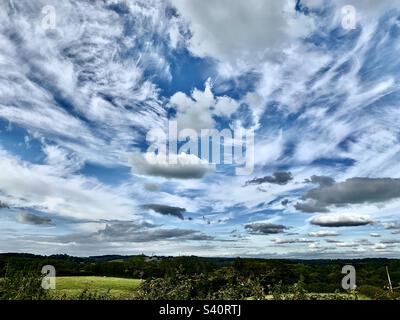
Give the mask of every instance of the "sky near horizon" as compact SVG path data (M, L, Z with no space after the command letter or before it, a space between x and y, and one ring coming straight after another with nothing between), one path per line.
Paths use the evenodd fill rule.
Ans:
M5 0L0 2L0 252L26 252L40 254L66 254L83 256L109 254L232 256L278 258L333 258L400 257L400 13L398 1L325 0L131 0L58 1L54 0ZM195 164L154 164L144 161L150 143L145 138L153 129L168 132L170 121L176 121L178 128L209 129L250 130L254 132L254 168L249 175L236 175L237 164L210 165L204 158ZM179 154L179 160L192 159L193 155Z

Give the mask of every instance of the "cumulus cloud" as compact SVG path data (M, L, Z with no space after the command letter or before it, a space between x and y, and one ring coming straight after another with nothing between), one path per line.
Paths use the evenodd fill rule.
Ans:
M373 203L383 203L395 199L400 198L400 179L386 178L351 178L341 182L335 182L325 177L317 177L313 176L310 181L314 183L318 183L319 187L308 191L302 198L307 201L298 204L294 207L298 210L306 212L327 212L329 206L341 206L354 204Z
M289 228L283 225L282 225L270 223L255 223L251 224L245 225L245 229L246 229L252 234L266 235L273 234L281 233L285 231L285 230Z
M163 215L171 215L183 220L184 219L183 214L186 210L187 209L183 208L171 206L160 204L146 204L148 205L143 205L143 208L154 211Z
M269 183L273 184L284 185L291 181L293 178L292 174L289 172L285 172L277 171L279 172L274 172L272 176L266 176L261 178L257 178L247 181L246 181L245 185L257 185L265 183Z
M327 215L322 215L314 217L310 221L311 224L320 226L325 227L343 227L362 226L374 223L369 217L364 215L346 214L325 214Z
M210 56L222 61L227 62L234 66L252 65L263 58L267 53L276 49L281 49L297 38L306 36L313 27L312 18L295 11L295 1L287 0L278 2L271 0L260 1L252 0L245 2L238 0L224 0L215 2L211 0L198 1L172 0L172 4L177 8L180 15L187 20L192 37L188 40L189 48L193 54L202 57Z
M133 168L133 173L137 174L162 177L166 178L187 179L198 179L203 177L213 169L206 160L203 160L192 154L180 153L182 154L177 155L177 163L173 164L169 163L167 157L163 154L145 153L147 154L135 153L130 156L129 161Z
M203 129L210 129L214 128L216 123L214 119L214 116L224 117L229 119L234 112L238 109L239 103L235 100L227 96L213 96L211 79L208 79L205 84L204 91L196 89L193 90L190 96L189 96L182 92L175 93L170 99L170 103L177 111L175 120L177 121L179 130L186 129L191 129L199 132Z
M338 236L339 234L339 233L332 231L323 230L315 232L310 232L308 235L312 237L321 237Z
M339 205L357 203L363 203L367 202L371 203L378 202L383 202L400 197L400 179L382 178L352 178L342 182L340 182L330 186L325 186L311 190L307 193L306 198L310 198L323 203Z
M18 222L23 224L40 225L52 225L53 223L52 219L48 217L45 217L26 212L19 212L16 214L16 218Z

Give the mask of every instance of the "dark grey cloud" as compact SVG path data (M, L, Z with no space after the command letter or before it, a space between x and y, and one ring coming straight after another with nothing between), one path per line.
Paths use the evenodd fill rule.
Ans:
M352 178L345 181L328 186L323 186L319 188L311 190L307 193L306 198L313 199L322 203L338 205L349 204L355 204L369 202L383 202L400 197L400 179L382 178Z
M285 206L289 204L289 200L287 199L285 199L281 201L281 203L284 207Z
M106 224L105 228L93 233L87 233L73 234L57 237L58 241L65 243L71 242L82 243L111 242L148 242L164 240L171 240L175 239L200 241L213 240L214 238L195 230L172 228L168 229L160 228L160 226L145 222L123 221L114 222Z
M152 210L163 215L171 215L183 220L184 219L183 214L186 210L185 208L171 206L159 204L146 204L148 205L143 205L143 208L148 210Z
M9 209L9 206L5 203L1 201L0 202L0 209Z
M154 183L145 183L144 186L145 190L152 192L155 192L160 190L161 186L160 184Z
M398 244L400 243L400 239L386 239L381 241L380 242L380 243L385 244Z
M400 221L392 221L394 222L385 223L384 225L385 229L392 230L400 230Z
M334 184L335 182L336 181L332 178L327 176L319 176L313 175L310 179L306 179L305 182L307 183L311 183L318 184L321 186L330 186Z
M316 183L320 186L308 191L302 198L305 202L296 204L295 208L300 211L307 212L325 212L329 211L328 206L334 206L339 207L353 204L372 203L380 203L389 201L393 199L400 198L400 179L384 178L350 178L343 182L335 182L331 179L327 177L313 176L308 182Z
M312 218L310 222L311 224L320 226L325 227L346 227L361 226L371 224L374 222L368 218L370 217L348 214L326 214L328 215L323 215Z
M44 217L29 213L25 212L19 212L16 214L16 218L18 222L23 224L40 225L52 225L53 223L53 221L48 217Z
M274 172L272 176L266 176L261 178L257 178L247 181L246 180L245 186L250 185L257 185L265 183L269 183L281 185L285 185L286 184L294 178L290 172L285 172L277 171L279 172Z
M315 201L308 201L306 202L299 202L294 205L294 206L296 210L308 213L315 213L319 212L320 213L329 212L329 210L323 205Z
M252 234L266 235L273 234L281 233L285 231L285 230L289 228L283 225L268 223L255 223L251 224L245 225L245 229L246 229Z
M328 243L341 243L342 241L334 239L326 239L324 240Z

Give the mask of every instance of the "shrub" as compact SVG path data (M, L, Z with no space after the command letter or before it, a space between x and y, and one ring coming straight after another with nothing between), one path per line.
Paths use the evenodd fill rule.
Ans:
M207 274L184 275L179 271L173 276L167 276L163 278L151 279L143 282L137 290L136 298L146 300L160 300L164 299L179 300L212 299L237 300L242 299L264 299L264 294L263 289L258 280L254 279L241 277L230 269L222 270Z
M384 294L384 290L378 287L369 285L363 285L358 288L359 293L364 295L370 298L374 298L377 296L383 295Z
M87 288L84 288L80 294L74 299L79 300L111 300L112 298L110 292L110 290L105 291L107 292L94 291Z
M41 300L49 298L48 290L42 289L42 279L43 277L39 271L29 270L17 270L13 268L8 266L6 272L5 276L0 282L0 300Z

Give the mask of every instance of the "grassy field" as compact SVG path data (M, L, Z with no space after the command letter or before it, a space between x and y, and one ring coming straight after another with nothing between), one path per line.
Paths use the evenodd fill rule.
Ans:
M56 290L52 291L52 295L53 299L73 299L82 298L82 293L85 292L85 299L92 294L92 298L101 299L107 298L118 299L132 299L135 291L140 284L142 280L138 279L131 279L110 277L90 276L87 277L83 276L73 276L69 277L57 277ZM312 293L312 295L317 296L319 295L321 299L327 299L335 294ZM368 300L367 296L359 295L358 299L363 300ZM267 295L266 300L273 300L273 295ZM341 294L343 298L347 296L346 294ZM349 295L348 299L352 299Z
M73 299L79 297L82 293L84 291L89 294L104 295L109 295L115 299L127 299L131 298L133 293L142 281L138 279L132 279L108 277L90 276L73 276L69 277L57 277L56 288L52 294L54 298L65 299Z

